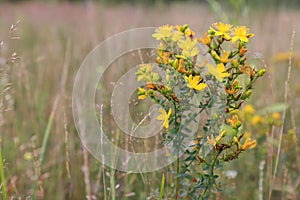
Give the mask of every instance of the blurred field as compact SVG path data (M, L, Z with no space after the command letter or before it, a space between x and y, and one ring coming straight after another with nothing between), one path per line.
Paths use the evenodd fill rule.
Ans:
M100 42L114 34L133 28L166 24L190 24L197 34L205 32L213 22L220 20L217 13L207 4L190 3L148 6L139 5L67 4L18 3L18 4L0 4L0 40L7 42L1 52L0 57L9 57L15 50L21 58L9 67L9 78L12 84L9 97L10 111L4 112L3 119L5 123L0 128L0 137L8 197L12 199L25 199L32 195L35 175L39 173L39 181L36 189L37 199L145 199L158 192L163 170L145 174L125 174L105 167L83 150L73 122L71 103L72 88L75 75L82 61L93 48ZM291 76L288 82L288 95L285 121L278 124L258 125L249 123L249 132L258 138L259 145L252 152L243 154L241 159L226 165L226 169L234 170L239 173L235 179L226 179L225 172L221 182L229 184L229 188L220 194L216 194L216 199L258 199L259 189L259 164L262 166L263 196L267 199L272 189L271 199L300 199L300 152L299 147L300 109L300 48L300 10L274 7L260 9L249 7L245 12L235 13L235 10L222 10L230 20L248 26L255 35L250 44L250 52L258 58L252 61L267 68L267 76L259 80L255 86L254 95L249 101L258 111L276 103L283 103L289 63L289 54L293 30L295 30L291 71ZM53 125L49 131L49 139L45 151L45 156L42 163L39 162L39 155L47 125L51 122L51 111L53 115ZM20 40L9 40L9 29L17 20L21 20L14 35L20 36ZM61 80L64 73L67 78L65 88L61 90ZM272 178L277 157L280 160L274 180ZM53 108L58 95L62 95L55 110ZM279 107L280 120L283 115L283 109ZM166 194L172 190L166 188ZM280 148L280 156L278 157L278 148ZM266 164L262 165L264 159Z

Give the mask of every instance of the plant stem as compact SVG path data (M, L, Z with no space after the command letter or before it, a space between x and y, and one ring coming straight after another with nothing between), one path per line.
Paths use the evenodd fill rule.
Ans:
M179 193L179 180L178 176L180 168L179 153L179 146L175 147L178 148L177 151L178 156L177 154L176 167L176 174L175 191L176 191L175 194L175 199L178 199ZM174 107L175 121L175 125L176 129L175 130L177 134L177 136L175 137L180 137L178 130L179 124L178 126L177 117L177 107L175 102L173 102ZM178 145L177 141L175 141L175 145ZM178 139L179 141L179 138Z
M179 157L176 162L176 173L177 175L175 185L176 191L175 195L177 196L174 198L178 199L179 191L179 180L178 176L179 172Z
M208 190L211 185L211 177L213 177L214 173L214 169L216 161L217 161L218 157L219 156L221 152L219 150L215 157L211 166L210 167L210 175L208 181L206 183L205 189L202 193L199 199L202 200L203 200L203 199L206 194Z
M2 151L0 148L0 170L1 180L2 196L3 200L7 200L6 186L6 182L4 173L4 169L2 155Z

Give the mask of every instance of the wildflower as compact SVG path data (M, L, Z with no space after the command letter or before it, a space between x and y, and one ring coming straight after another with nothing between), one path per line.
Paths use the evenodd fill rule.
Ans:
M158 56L159 56L157 60L158 63L167 64L168 64L169 59L171 54L171 52L168 52L161 50L158 51Z
M205 31L203 38L204 39L200 38L198 39L199 41L200 42L206 45L210 45L211 40L210 35L209 37Z
M214 148L216 145L216 141L213 135L212 134L210 138L208 135L207 139L208 143L212 145Z
M221 22L216 22L218 23L214 23L210 29L214 34L214 35L219 36L223 36L226 40L230 40L231 39L231 35L230 37L229 32L231 31L232 25L228 24L225 24Z
M172 111L171 107L168 112L168 113L164 110L166 109L160 108L159 107L159 112L161 113L158 117L157 115L157 120L159 120L163 121L163 125L165 128L169 128L169 119L172 112Z
M249 75L250 78L253 78L255 73L252 67L248 65L247 65L240 67L240 72L244 73Z
M256 125L260 123L265 123L266 121L266 119L258 115L256 115L252 118L251 123L252 125Z
M250 33L248 33L249 29L247 27L243 26L238 26L234 28L233 33L234 31L234 36L232 38L232 43L237 42L235 41L239 40L243 42L247 42L246 43L248 42L248 38L254 36L254 34Z
M239 90L237 86L238 86L238 81L236 78L233 82L232 86L230 88L226 88L225 86L225 90L227 94L232 95L238 92Z
M228 60L229 54L228 52L224 50L224 51L221 57L213 50L212 49L211 54L212 56L219 61L223 63L227 63L231 61L229 58Z
M248 104L244 107L244 109L245 113L252 114L254 114L255 110L252 105Z
M163 26L162 26L155 30L156 33L152 34L153 37L157 40L161 40L166 38L170 38L172 35L173 26L169 25L165 25Z
M241 122L239 120L237 115L235 114L233 114L231 119L226 119L226 122L230 124L232 127L236 129L241 126Z
M172 35L171 39L173 42L177 42L181 40L183 36L183 33L179 31L174 31Z
M225 130L221 131L221 133L217 136L216 140L212 134L210 138L208 135L207 139L208 143L209 143L214 147L216 147L217 143L226 135L226 131Z
M212 74L219 82L222 82L222 79L225 77L231 76L230 75L227 71L226 73L226 69L223 63L221 63L217 65L217 67L216 69L213 65L209 64L207 65L208 67L208 73Z
M275 112L272 114L272 118L275 120L279 120L281 115L279 114L281 113Z
M186 24L182 26L178 26L177 24L176 28L177 30L185 34L186 36L193 37L195 33L191 30L187 24Z
M218 143L218 141L226 135L226 131L224 130L223 129L216 139L216 143Z
M189 72L185 69L184 64L184 60L185 59L181 58L180 57L178 66L177 71L181 73L189 74Z
M192 57L197 56L195 55L199 54L199 51L197 47L196 48L197 41L196 39L192 41L192 39L191 38L187 38L184 40L180 41L179 45L178 45L182 50L182 55L185 57Z
M229 53L226 51L225 50L219 60L221 61L219 62L226 63L227 63L231 61L229 58Z
M184 32L185 35L191 37L192 37L196 34L188 27Z
M255 147L257 143L256 140L253 140L252 142L251 138L247 138L243 145L242 145L241 149L244 150L248 149L249 148L254 148Z
M148 95L146 90L143 88L139 87L138 90L138 99L142 100L148 97L146 96Z
M193 88L193 89L201 91L202 90L207 87L207 84L205 83L199 83L201 80L201 76L199 75L193 77L191 74L187 79L188 83L187 85L189 88Z

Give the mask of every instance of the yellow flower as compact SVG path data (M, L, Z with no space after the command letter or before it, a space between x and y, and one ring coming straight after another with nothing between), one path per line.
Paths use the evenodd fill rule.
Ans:
M172 35L173 26L169 25L165 25L163 26L162 26L155 30L156 33L152 34L153 37L157 40L161 40L166 38L170 38Z
M209 143L214 147L216 147L217 143L226 135L226 131L224 130L223 129L219 135L218 135L216 139L215 139L213 135L212 134L210 138L208 135L207 139L208 143Z
M279 114L281 113L275 112L272 114L272 118L275 120L279 120L281 115Z
M187 36L192 37L196 34L188 27L185 31L184 34Z
M211 40L210 35L209 37L205 31L203 38L204 39L200 38L199 37L199 42L204 43L202 44L210 45Z
M190 29L188 24L184 24L183 26L176 25L176 29L181 32L185 34L186 36L193 37L195 33Z
M168 64L169 59L171 54L171 52L169 52L161 50L156 51L158 52L158 56L159 56L157 60L158 63L167 64Z
M138 99L142 100L148 97L146 96L148 95L146 90L143 88L139 87L138 90Z
M196 90L199 90L200 91L207 87L207 84L205 83L199 83L201 79L201 76L199 75L193 77L191 74L187 79L188 83L187 86Z
M229 58L228 60L229 54L228 52L224 50L224 51L221 57L220 58L220 62L225 63L227 63L231 61Z
M248 104L244 107L244 109L245 113L252 114L254 114L255 110L252 105Z
M227 63L231 61L229 58L228 60L229 54L228 52L224 50L224 51L221 57L213 50L212 49L211 54L215 59L216 59L223 63Z
M210 30L214 32L214 35L219 36L223 36L226 40L230 40L231 39L231 35L230 37L229 32L231 31L232 25L228 24L225 24L221 22L216 22L218 23L214 23L210 29Z
M210 136L212 137L207 136L207 140L209 144L211 144L214 148L216 145L216 141L213 135Z
M245 65L239 68L240 70L240 72L244 73L249 75L250 78L253 78L255 74L255 73L252 67L248 65Z
M240 90L236 87L238 86L238 81L236 78L233 82L233 83L230 88L226 88L225 86L225 90L227 94L232 95L238 92Z
M256 125L257 124L262 123L262 124L266 122L266 119L258 115L256 115L252 118L251 123L252 125Z
M235 114L233 114L231 119L226 119L226 122L230 124L232 127L236 129L237 128L241 126L241 122L239 120L237 115Z
M171 39L173 42L177 42L181 40L183 36L183 33L179 31L174 31Z
M159 120L163 121L163 125L165 128L169 128L169 119L172 112L172 111L171 107L168 112L168 113L164 110L166 109L160 108L159 107L159 112L161 113L158 117L157 115L157 120Z
M218 143L218 141L226 135L226 131L224 130L223 129L216 139L216 143Z
M197 47L196 48L197 41L196 39L192 41L189 37L184 40L180 41L178 46L182 49L182 54L183 56L188 58L189 57L193 57L199 54L199 51Z
M232 39L232 43L237 42L235 41L239 40L243 42L248 42L248 38L254 36L254 34L250 33L248 33L249 29L247 27L243 26L239 26L235 27L233 31L234 33L234 35Z
M212 74L219 82L222 82L223 78L226 77L230 76L230 74L226 72L226 69L223 63L221 63L217 65L217 67L216 69L213 65L209 64L207 65L208 67L208 73Z
M242 145L241 149L244 150L248 149L249 148L254 148L255 147L257 143L256 140L253 140L252 142L251 138L247 138L243 145Z

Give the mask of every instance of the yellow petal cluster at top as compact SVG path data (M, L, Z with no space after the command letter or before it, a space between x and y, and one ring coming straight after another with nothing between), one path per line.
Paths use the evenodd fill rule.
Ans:
M216 22L218 23L214 23L210 28L209 33L216 36L220 36L226 40L231 40L233 44L234 43L239 40L239 41L247 43L248 42L248 38L254 36L254 34L250 33L248 28L244 26L240 26L234 27L230 24L223 23L221 22ZM207 36L204 36L204 39L201 39L202 43L204 43L208 45L208 40Z
M237 42L235 41L239 40L243 42L247 42L246 43L248 42L248 38L253 36L255 35L251 33L247 33L249 32L249 29L247 27L243 26L238 26L233 29L234 35L232 38L232 43Z
M210 28L211 31L217 36L223 36L226 40L230 40L231 38L230 34L229 34L232 28L232 25L228 24L225 24L221 22L216 22L218 23L214 23Z
M173 33L173 26L169 25L164 25L160 27L159 27L152 36L157 40L160 40L171 37Z

